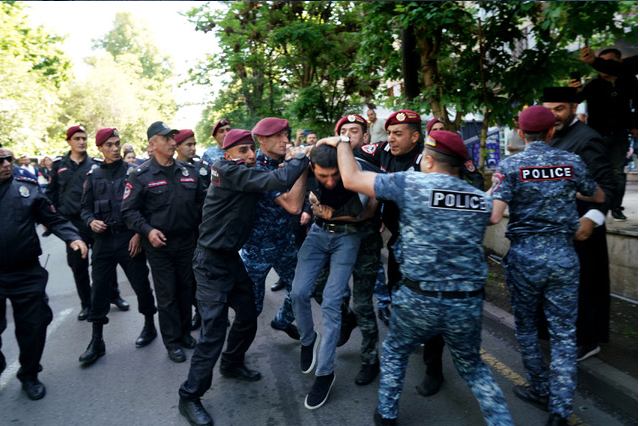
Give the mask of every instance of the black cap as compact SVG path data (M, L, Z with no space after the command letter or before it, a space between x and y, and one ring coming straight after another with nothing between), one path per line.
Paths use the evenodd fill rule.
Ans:
M546 102L573 103L576 103L576 89L571 87L545 87L543 95L543 101Z
M152 138L153 136L158 135L177 134L180 132L175 129L170 129L168 125L161 121L157 121L150 125L147 131L148 140Z

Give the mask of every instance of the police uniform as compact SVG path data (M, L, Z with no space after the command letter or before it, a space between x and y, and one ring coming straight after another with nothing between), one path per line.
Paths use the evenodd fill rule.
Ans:
M194 165L176 159L172 165L164 167L154 158L137 167L130 174L124 189L122 204L122 218L129 229L142 235L142 244L151 267L157 299L159 323L164 344L168 351L175 351L190 338L191 318L191 294L193 282L192 259L196 237L197 227L201 219L201 207L205 194L204 183ZM167 239L164 247L154 248L149 241L148 236L153 229L161 231Z
M273 320L274 327L283 330L287 328L295 320L291 306L291 300L290 293L295 271L298 250L296 248L291 226L291 214L275 202L276 198L283 193L278 191L263 192L257 203L256 212L252 231L240 254L249 275L254 284L256 308L258 315L262 312L265 292L265 282L268 272L272 267L285 284L286 294L282 305ZM259 151L256 159L257 163L256 167L260 170L277 170L283 162L283 159L277 160L272 159Z
M93 243L93 233L80 217L81 203L84 182L89 171L99 166L104 160L87 156L79 164L72 160L70 152L65 155L54 159L51 172L51 181L47 186L45 193L59 212L77 228L83 241L90 247ZM73 251L67 243L67 262L73 273L77 291L81 301L82 308L88 312L91 305L91 284L89 274L89 259L82 259L80 252ZM109 300L113 300L119 296L117 285L117 280L115 280L110 291Z
M377 415L387 419L395 419L409 356L423 342L436 335L442 335L450 351L457 370L478 400L487 425L513 425L504 397L491 372L480 357L482 318L482 294L487 274L482 242L492 209L491 198L461 179L444 173L419 173L401 172L376 176L374 188L376 198L395 202L401 212L399 221L401 264L402 284L393 294L389 334L382 346L381 373ZM460 159L464 158L464 146L460 137L450 132L438 131L432 133L430 149L451 154Z
M181 386L179 392L182 401L198 401L211 386L213 369L222 352L221 369L244 365L244 356L254 339L257 328L257 316L253 284L238 253L249 237L256 211L256 205L263 191L284 191L289 190L308 165L308 161L304 154L286 162L286 166L273 171L261 170L254 167L247 167L242 160L230 161L221 158L213 166L211 172L212 179L203 208L203 221L199 228L199 238L193 261L194 270L197 282L197 293L198 307L203 323L198 341L192 357L188 378ZM227 339L227 350L222 353L229 307L235 310L235 317ZM250 132L233 129L226 137L225 142L236 133L243 132L250 138ZM254 371L251 380L257 380L261 375Z
M18 378L25 384L37 382L37 375L42 368L40 362L44 348L47 328L52 319L52 314L45 291L49 273L40 265L38 258L42 252L35 225L39 221L68 244L80 238L76 228L67 220L57 213L50 201L40 191L36 180L12 177L0 185L0 221L2 228L0 235L0 319L0 335L6 328L6 299L11 300L15 322L15 333L20 349L20 368L17 374ZM0 351L0 367L6 365L4 357ZM44 396L44 388L42 394L32 399L37 399Z
M103 221L108 227L106 231L94 234L94 244L92 252L92 289L91 310L88 320L93 323L108 324L110 282L116 279L116 267L120 264L138 299L138 311L145 316L152 316L157 312L148 276L149 272L144 251L132 258L129 252L129 242L135 233L125 225L121 212L121 205L126 181L129 174L135 168L121 159L109 164L105 162L88 173L84 186L81 216L86 226L90 228L90 223L95 220Z
M509 222L506 235L511 242L510 249L503 259L503 263L515 318L516 336L520 345L525 369L533 391L540 396L549 396L549 411L567 419L572 411L577 372L575 330L580 266L572 242L578 223L575 194L593 195L597 187L584 164L577 155L550 147L543 141L528 143L523 153L508 157L500 163L494 175L493 197L509 204ZM539 305L541 305L548 323L551 340L551 366L549 372L543 360L537 330Z

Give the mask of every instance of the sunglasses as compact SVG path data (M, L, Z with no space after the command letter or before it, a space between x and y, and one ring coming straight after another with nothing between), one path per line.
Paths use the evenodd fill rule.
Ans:
M14 159L13 156L9 155L10 156L0 156L0 165L4 164L5 161L9 161L7 162L12 163Z

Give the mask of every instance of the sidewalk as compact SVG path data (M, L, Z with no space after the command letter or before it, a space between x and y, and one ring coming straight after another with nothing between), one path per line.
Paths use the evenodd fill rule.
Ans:
M578 373L579 385L587 389L634 418L638 419L638 351L637 334L638 330L637 315L637 302L626 301L612 297L611 314L611 342L601 345L602 352L578 364ZM638 180L628 180L623 202L624 210L627 220L622 222L614 221L609 214L606 221L608 234L618 234L638 237ZM484 320L516 345L513 316L508 312L485 300Z

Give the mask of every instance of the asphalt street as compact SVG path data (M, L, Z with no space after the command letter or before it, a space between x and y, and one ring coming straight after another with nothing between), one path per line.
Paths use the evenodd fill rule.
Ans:
M178 411L178 388L187 375L189 363L176 364L170 361L160 338L145 348L136 349L134 343L143 326L143 317L138 313L136 297L121 270L119 279L122 295L131 305L131 310L123 313L112 306L109 323L105 328L106 355L92 365L84 367L77 361L91 338L91 324L76 320L80 306L62 242L53 236L41 239L44 253L40 259L50 273L48 291L54 319L48 330L48 337L42 362L43 370L39 377L47 388L46 398L30 402L15 375L19 367L11 307L7 309L8 329L2 334L2 349L9 365L0 378L0 425L24 426L125 425L188 425ZM262 372L261 381L248 383L220 377L216 367L212 388L205 395L202 402L218 426L285 426L370 425L377 400L377 381L365 387L355 386L354 379L360 365L359 348L361 338L358 330L354 331L351 340L336 352L336 381L326 405L312 412L304 407L303 401L313 382L314 376L302 374L299 368L299 343L268 326L285 293L267 290L264 311L260 317L256 339L246 358L247 365ZM445 382L440 393L430 398L421 397L415 390L423 376L422 351L420 347L411 357L400 405L398 424L404 426L484 425L483 419L476 401L467 386L455 371L449 355L445 350ZM510 388L525 381L519 351L496 332L485 327L483 334L483 357L490 366L505 395L516 425L530 426L546 424L547 414L517 399ZM625 417L585 391L578 390L570 425L614 426L637 424L637 420ZM315 320L318 330L321 320L320 312L316 305ZM380 322L381 340L386 336L387 328ZM272 271L268 279L268 286L278 279ZM193 351L185 350L189 358Z

